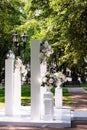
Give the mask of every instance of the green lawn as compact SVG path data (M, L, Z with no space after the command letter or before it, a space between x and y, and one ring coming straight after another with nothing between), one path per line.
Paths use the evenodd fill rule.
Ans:
M31 98L30 97L30 86L28 85L24 85L22 86L21 97L21 101L22 105L27 106L25 105L30 105L31 100L30 102ZM68 88L63 88L63 105L71 105L73 103L70 95L67 89ZM4 97L5 93L5 89L4 88L0 90L0 107L2 105L3 107L5 99ZM55 93L55 89L53 87L52 92Z
M67 88L63 88L63 105L69 105L69 106L73 104L72 98L71 97L69 93Z
M87 84L80 83L82 84L78 85L65 85L65 87L87 87Z
M31 100L30 102L31 98L30 97L30 86L28 85L23 85L22 88L21 95L21 99L22 105L27 106L25 105L30 105Z

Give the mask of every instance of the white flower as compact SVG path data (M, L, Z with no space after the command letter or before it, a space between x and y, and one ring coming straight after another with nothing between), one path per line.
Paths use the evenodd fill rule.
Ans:
M45 41L42 45L41 43L41 48L40 49L41 53L40 51L41 62L42 62L48 59L53 52L53 48L52 50L51 45L48 44L48 41Z
M47 80L47 78L45 77L41 80L44 82L48 81Z
M58 73L54 73L55 76L59 79L61 79L58 81L62 83L66 82L66 77L63 73L59 71Z
M15 69L20 69L20 73L23 74L21 75L25 77L27 73L27 69L26 68L23 64L21 59L18 58L15 62Z
M15 68L20 68L22 64L22 63L21 59L18 58L15 62Z
M52 52L48 51L46 53L47 57L50 57L51 53Z
M56 87L58 86L56 85L60 85L66 81L66 78L64 74L61 73L63 72L51 73L47 72L42 78L41 85L43 86Z
M49 83L53 83L54 80L51 78L50 80L49 78Z
M48 45L48 41L45 41L44 46L46 48L48 48L49 44Z

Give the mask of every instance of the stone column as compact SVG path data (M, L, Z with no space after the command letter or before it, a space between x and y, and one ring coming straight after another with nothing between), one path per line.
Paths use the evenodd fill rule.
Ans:
M39 82L40 78L40 41L36 40L32 40L31 43L31 119L34 120L40 120L40 80Z
M13 79L14 65L14 58L8 57L10 58L6 59L5 64L5 115L10 116L14 115L13 114L13 104L14 100L12 99L14 99L13 90Z

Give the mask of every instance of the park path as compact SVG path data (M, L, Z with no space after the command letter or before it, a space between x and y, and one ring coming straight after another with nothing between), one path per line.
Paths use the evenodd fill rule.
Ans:
M76 109L83 110L87 110L87 91L84 90L84 88L68 88L68 90L72 98L73 102L72 106L71 104L71 109L74 109L72 110Z

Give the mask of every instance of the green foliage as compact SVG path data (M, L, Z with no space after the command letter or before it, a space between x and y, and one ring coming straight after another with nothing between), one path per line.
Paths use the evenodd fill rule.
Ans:
M4 89L0 89L0 103L3 103L5 100L4 96L5 94L5 89L3 88Z
M6 54L8 51L8 50L12 48L12 43L13 45L12 41L12 37L11 36L17 26L21 24L21 20L20 17L22 17L22 14L20 10L23 6L23 4L22 0L13 0L15 1L11 0L1 0L0 3L0 71L1 73L3 66L4 68L4 59L6 58Z
M29 97L30 95L30 86L27 84L26 84L22 86L22 91L21 96L24 97Z
M61 0L47 0L41 1L35 0L31 0L31 4L30 8L31 12L31 16L36 20L38 21L39 25L39 31L37 28L37 31L33 37L33 38L37 38L40 36L41 39L48 39L53 46L55 50L55 54L57 54L57 52L61 53L57 58L57 63L60 67L62 66L63 68L67 65L68 68L72 68L75 63L79 70L85 63L83 58L87 56L87 43L86 45L87 39L87 32L86 30L87 26L86 22L87 18L86 12L87 8L87 1L85 0ZM41 10L41 12L39 16L37 17L35 17L35 11L37 10ZM44 38L43 36L42 34L44 34ZM40 33L39 34L39 35L36 34ZM85 68L84 66L83 70ZM55 49L56 48L58 49Z
M1 0L0 3L0 63L1 61L0 68L0 72L1 72L4 65L4 59L6 58L6 54L8 50L12 48L12 38L11 36L13 32L17 30L18 33L21 34L24 32L28 34L28 38L24 55L22 42L20 40L21 50L21 56L23 60L24 60L26 64L30 58L30 39L48 40L49 43L52 44L53 50L54 48L54 53L50 60L50 61L55 60L55 61L57 65L60 70L64 70L67 67L71 69L74 66L76 66L78 70L79 74L83 76L85 72L85 67L87 66L87 62L86 64L83 59L87 57L87 5L87 0L36 0L7 0ZM39 14L37 16L36 14L39 10Z

